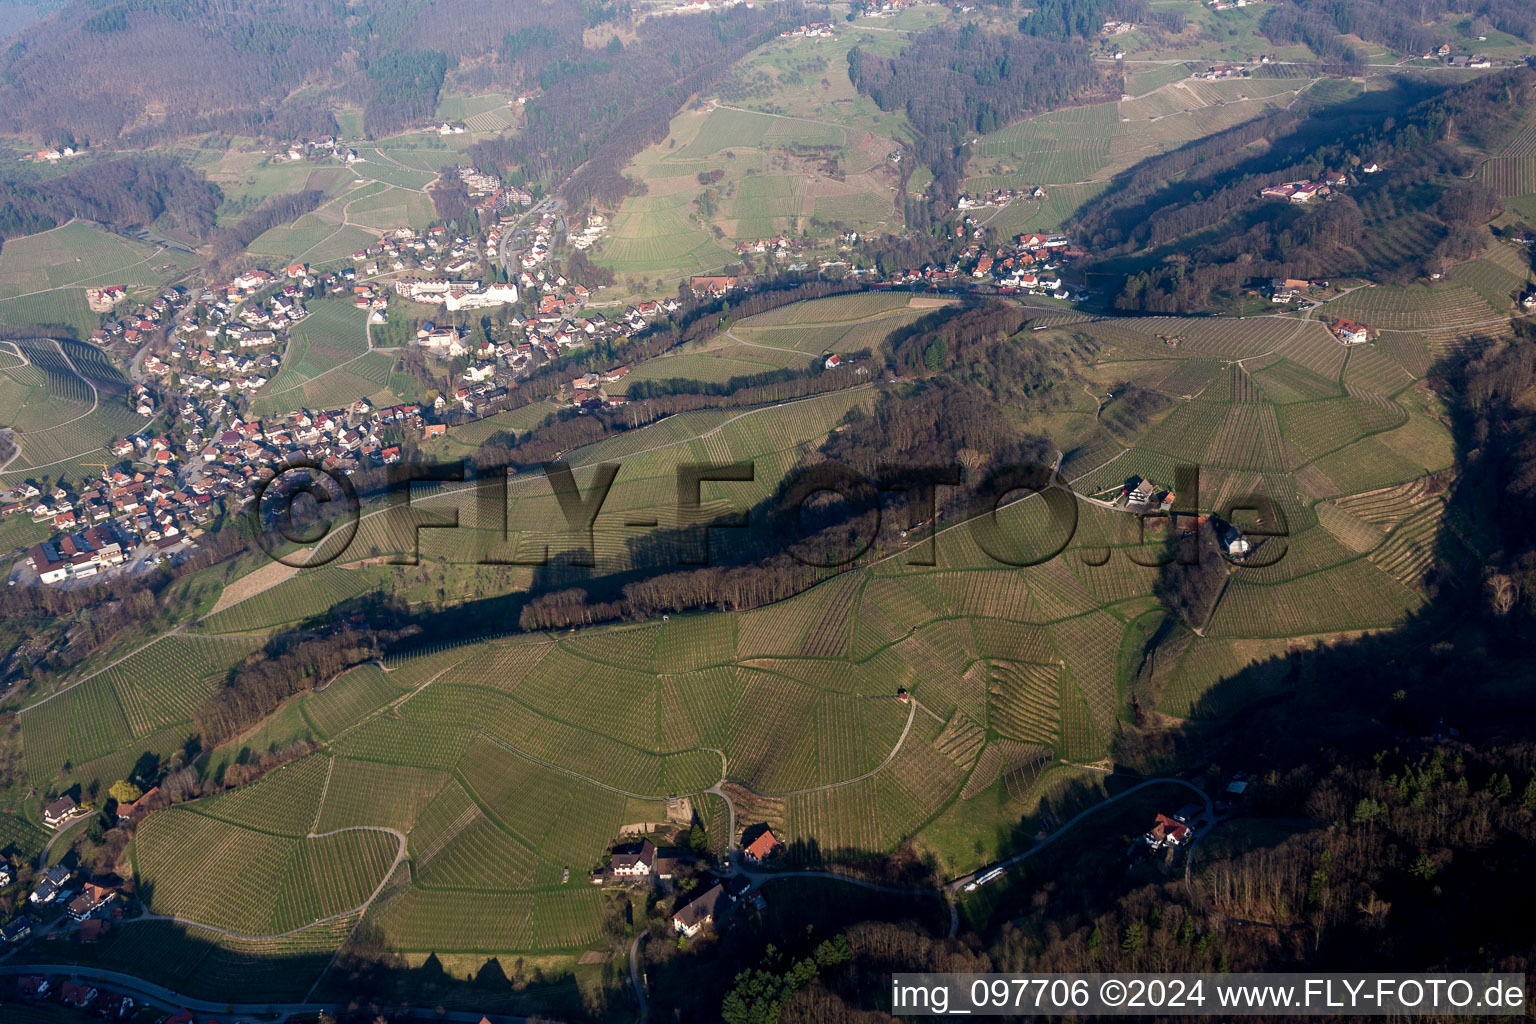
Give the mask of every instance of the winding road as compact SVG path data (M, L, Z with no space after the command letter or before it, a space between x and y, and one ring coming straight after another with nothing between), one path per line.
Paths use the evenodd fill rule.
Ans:
M1144 781L1080 812L1030 849L1014 855L953 880L945 888L951 893L959 893L966 884L985 872L1000 868L1005 870L1037 854L1048 847L1080 822L1107 807L1151 786L1172 784L1182 786L1197 794L1204 803L1206 816L1214 818L1215 812L1213 802L1205 790L1183 779L1168 777L1160 777Z
M121 972L61 963L30 963L26 964L0 964L0 976L35 975L64 975L80 981L103 983L131 995L141 1002L163 1011L174 1012L183 1008L206 1014L283 1017L300 1014L337 1013L347 1009L346 1004L321 1002L272 1003L234 1003L193 998L166 987ZM447 1021L456 1024L476 1024L485 1017L495 1024L527 1024L528 1018L460 1011L446 1011L439 1007L412 1007L399 1010L402 1017Z
M889 886L834 872L821 870L764 871L741 863L734 848L730 854L729 876L739 874L750 880L750 892L778 880L812 878L832 880L856 886L872 892L909 897L936 897L945 900L950 915L949 937L957 936L959 923L958 901L966 884L984 872L1000 868L1006 870L1045 850L1080 823L1102 810L1152 786L1165 785L1182 786L1197 795L1203 803L1205 817L1215 820L1214 803L1205 790L1184 779L1172 777L1159 777L1145 780L1079 812L1029 849L954 879L939 889L920 889ZM630 943L629 954L631 983L640 1006L640 1022L645 1021L648 1011L639 964L639 949L643 934ZM1186 859L1186 884L1189 885L1189 863ZM734 837L734 807L732 833Z

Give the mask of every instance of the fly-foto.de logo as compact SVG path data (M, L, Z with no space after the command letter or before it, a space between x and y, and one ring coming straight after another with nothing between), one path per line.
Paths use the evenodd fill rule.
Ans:
M868 473L834 461L793 468L764 497L755 462L678 463L667 480L674 502L640 508L615 496L626 482L624 462L605 462L579 468L558 460L517 475L501 469L472 473L467 462L403 463L387 467L383 485L363 494L345 473L312 461L284 462L261 484L249 505L249 524L267 554L287 565L310 567L356 558L361 524L378 518L373 536L395 539L390 564L417 565L424 531L474 529L482 541L476 554L452 559L486 566L598 565L598 533L619 530L649 553L644 563L654 568L719 565L722 547L757 557L780 554L817 568L840 568L870 557L899 557L909 566L939 566L944 544L961 542L957 530L995 567L1029 567L1067 554L1088 566L1106 566L1117 556L1143 567L1197 563L1204 549L1246 569L1273 565L1286 555L1287 521L1281 505L1263 492L1227 498L1220 508L1202 507L1199 466L1176 466L1167 484L1136 475L1094 493L1077 489L1047 464L1006 464L975 473L958 465L885 464ZM512 510L542 500L553 513L519 523ZM430 495L414 496L417 485L436 485ZM654 466L646 480L655 493Z

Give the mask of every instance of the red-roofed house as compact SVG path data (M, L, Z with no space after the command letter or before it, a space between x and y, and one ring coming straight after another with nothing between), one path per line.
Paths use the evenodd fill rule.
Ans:
M765 827L758 836L745 846L743 852L747 859L753 863L760 863L782 850L783 845L772 832L770 828Z
M1191 837L1191 830L1187 824L1159 813L1156 817L1154 827L1144 837L1144 841L1154 850L1167 846L1178 846L1183 844Z
M1332 326L1333 333L1342 342L1347 345L1366 343L1369 339L1369 329L1351 320L1345 319L1338 319Z
M97 989L89 985L73 982L66 982L61 987L60 998L65 1004L79 1009L83 1009L92 1004L97 997L98 993Z

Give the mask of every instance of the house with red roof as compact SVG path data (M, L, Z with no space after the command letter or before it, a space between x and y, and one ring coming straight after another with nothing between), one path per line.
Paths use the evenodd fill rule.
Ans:
M783 850L783 845L768 826L764 825L761 832L753 839L744 845L743 852L745 857L754 864L760 863Z
M1156 815L1154 827L1142 837L1151 849L1156 850L1166 847L1176 847L1184 844L1194 835L1187 823L1160 813Z

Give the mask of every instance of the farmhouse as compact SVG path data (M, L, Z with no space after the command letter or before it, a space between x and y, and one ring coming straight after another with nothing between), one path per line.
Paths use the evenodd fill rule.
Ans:
M119 803L116 809L117 820L120 825L129 823L146 811L148 803L159 793L158 787L153 787L146 791L136 800L130 803Z
M51 829L57 829L66 822L79 815L85 813L76 803L72 797L66 795L48 805L44 810L43 819L45 826Z
M636 845L615 849L610 858L610 868L615 877L623 879L650 879L657 855L657 848L648 838Z
M743 852L746 858L754 864L763 862L783 849L783 845L767 825L762 825L762 831L749 842L744 843Z
M1185 844L1192 836L1192 832L1188 825L1183 822L1159 813L1156 817L1153 828L1142 837L1149 848L1156 850L1166 847L1176 847Z
M1331 189L1325 184L1309 181L1293 181L1265 187L1258 192L1259 198L1275 198L1284 199L1294 204L1305 204L1315 197L1328 195Z
M1338 340L1347 345L1360 344L1369 341L1369 329L1365 326L1348 319L1338 319L1332 325L1332 331Z
M691 938L714 923L723 909L720 905L725 896L725 889L717 882L701 893L692 901L674 913L672 919L676 931L686 937Z

